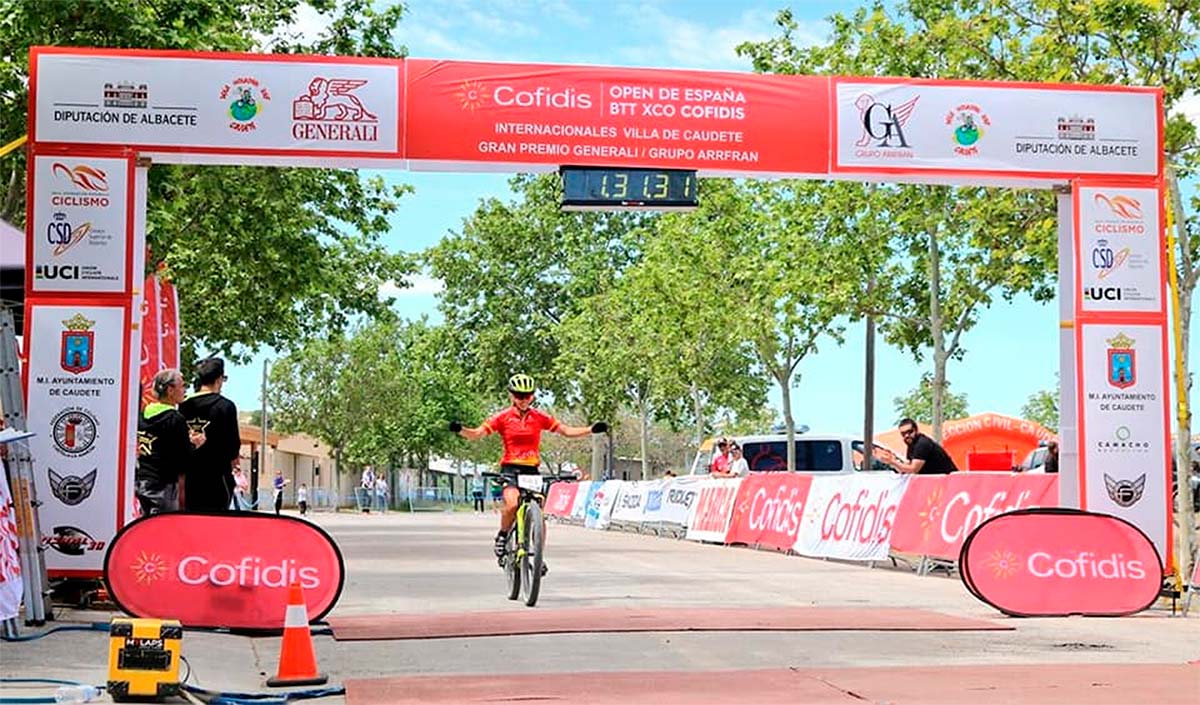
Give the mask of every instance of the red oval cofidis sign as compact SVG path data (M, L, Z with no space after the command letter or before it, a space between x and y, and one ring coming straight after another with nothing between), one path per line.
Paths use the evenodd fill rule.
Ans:
M1123 616L1142 611L1152 605L1161 590L1163 576L1161 560L1153 543L1137 527L1117 517L1059 508L1042 508L1017 511L996 516L977 527L965 541L959 558L961 580L970 592L981 600L1012 616Z
M210 514L169 513L142 518L124 527L112 541L105 558L104 577L111 597L122 610L136 617L177 619L186 626L265 630L282 630L289 586L294 580L302 585L310 622L323 617L337 602L344 580L344 562L335 542L322 528L298 519L250 513Z

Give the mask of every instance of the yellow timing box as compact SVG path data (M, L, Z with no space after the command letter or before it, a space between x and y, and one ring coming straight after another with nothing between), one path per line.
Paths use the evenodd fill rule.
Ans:
M179 671L183 630L179 621L171 620L128 618L115 618L110 622L109 670L106 688L108 694L115 701L164 697L177 695L180 691Z

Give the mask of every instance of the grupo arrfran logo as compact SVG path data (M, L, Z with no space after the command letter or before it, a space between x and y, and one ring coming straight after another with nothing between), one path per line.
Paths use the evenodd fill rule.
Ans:
M1022 510L1001 515L982 523L964 543L960 558L960 575L969 592L1005 613L1017 616L1059 616L1077 614L1097 616L1130 615L1151 606L1161 587L1162 572L1160 558L1152 542L1132 524L1112 516L1059 508Z
M320 528L297 519L249 514L225 515L170 513L143 518L125 527L111 543L105 558L105 579L112 597L123 610L137 617L178 619L187 626L275 630L282 628L287 604L287 589L294 582L304 587L309 619L319 619L335 605L345 579L342 558L332 539ZM220 538L238 536L236 543Z

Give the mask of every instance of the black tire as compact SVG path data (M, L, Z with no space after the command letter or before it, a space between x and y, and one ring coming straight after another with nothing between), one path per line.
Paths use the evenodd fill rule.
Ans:
M529 501L524 515L526 526L525 533L527 540L525 555L521 561L521 587L526 605L532 607L537 602L542 574L545 531L542 510L539 504L535 501Z
M504 559L504 567L506 575L508 588L508 600L515 600L519 598L521 591L521 572L517 558L517 531L515 525L509 532Z

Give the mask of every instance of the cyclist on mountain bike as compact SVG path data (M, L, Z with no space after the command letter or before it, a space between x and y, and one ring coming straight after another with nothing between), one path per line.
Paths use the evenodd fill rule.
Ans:
M480 426L466 429L458 422L450 422L450 430L469 440L476 440L492 433L500 434L504 450L500 465L500 474L504 475L503 505L499 531L495 539L494 548L497 556L503 556L508 533L514 523L520 494L517 488L517 474L539 474L539 452L542 431L548 431L570 438L582 437L592 433L605 433L608 425L601 422L589 426L574 427L562 424L552 416L532 407L536 387L533 378L524 374L514 374L507 383L512 405L497 413Z

